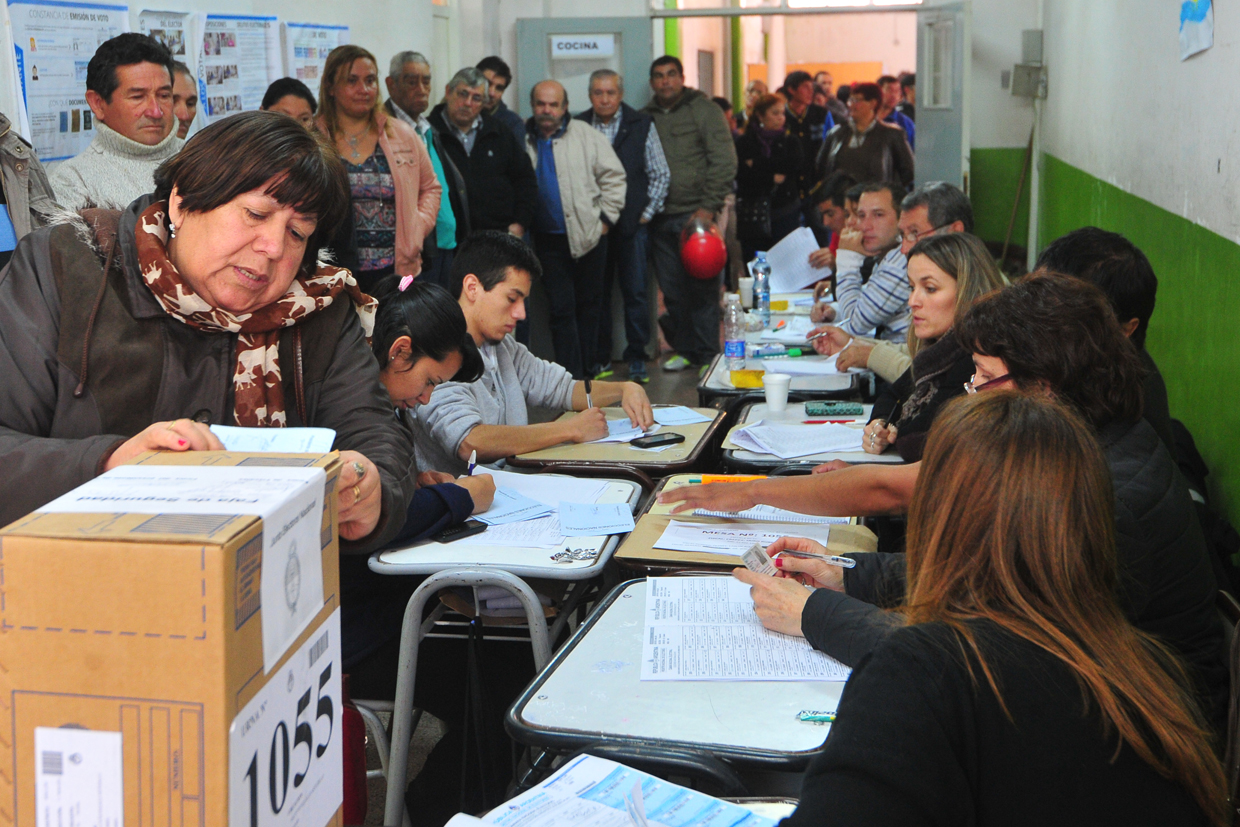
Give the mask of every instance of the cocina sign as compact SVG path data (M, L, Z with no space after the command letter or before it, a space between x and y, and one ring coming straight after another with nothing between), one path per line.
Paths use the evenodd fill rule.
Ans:
M598 35L551 35L551 51L553 59L564 59L598 57L612 57L615 53L615 34L600 34Z

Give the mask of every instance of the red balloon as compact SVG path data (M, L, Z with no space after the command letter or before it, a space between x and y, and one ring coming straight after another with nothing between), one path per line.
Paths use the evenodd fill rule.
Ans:
M694 278L708 280L717 277L727 262L727 251L725 243L714 224L700 221L694 221L687 225L682 233L681 261L687 272Z

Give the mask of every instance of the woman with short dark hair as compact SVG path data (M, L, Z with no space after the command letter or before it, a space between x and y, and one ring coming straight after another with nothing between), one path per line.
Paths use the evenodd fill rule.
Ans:
M216 122L192 136L181 153L158 168L155 193L136 200L123 212L87 211L88 220L43 228L21 240L0 287L0 460L8 470L0 504L0 524L9 522L147 450L187 451L223 448L207 426L217 424L257 427L314 426L333 429L344 466L337 488L342 554L364 554L384 543L401 528L411 487L411 443L395 422L367 342L376 303L360 292L349 271L319 263L317 253L348 205L347 182L336 151L281 114L250 111Z
M285 77L274 81L268 88L259 107L264 111L276 111L294 118L306 129L314 129L314 116L317 109L317 103L310 89L301 81L295 78Z

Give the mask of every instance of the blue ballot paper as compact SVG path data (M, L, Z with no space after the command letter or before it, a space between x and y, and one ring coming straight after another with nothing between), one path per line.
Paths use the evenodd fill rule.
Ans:
M565 536L603 536L620 533L631 532L634 528L633 517L628 503L603 503L589 504L561 502L559 508L561 532Z
M544 516L552 512L553 508L543 503L525 496L514 489L503 487L497 487L491 506L486 512L475 516L476 519L489 525L497 525L525 521Z

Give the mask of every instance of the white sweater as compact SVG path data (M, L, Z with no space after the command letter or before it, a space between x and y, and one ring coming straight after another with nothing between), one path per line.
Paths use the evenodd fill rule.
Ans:
M95 207L124 210L133 200L154 191L153 174L157 167L180 150L184 142L176 136L175 128L160 144L148 146L129 139L97 121L95 135L90 145L79 155L54 165L50 171L49 178L58 203L67 209L75 211L88 207Z

